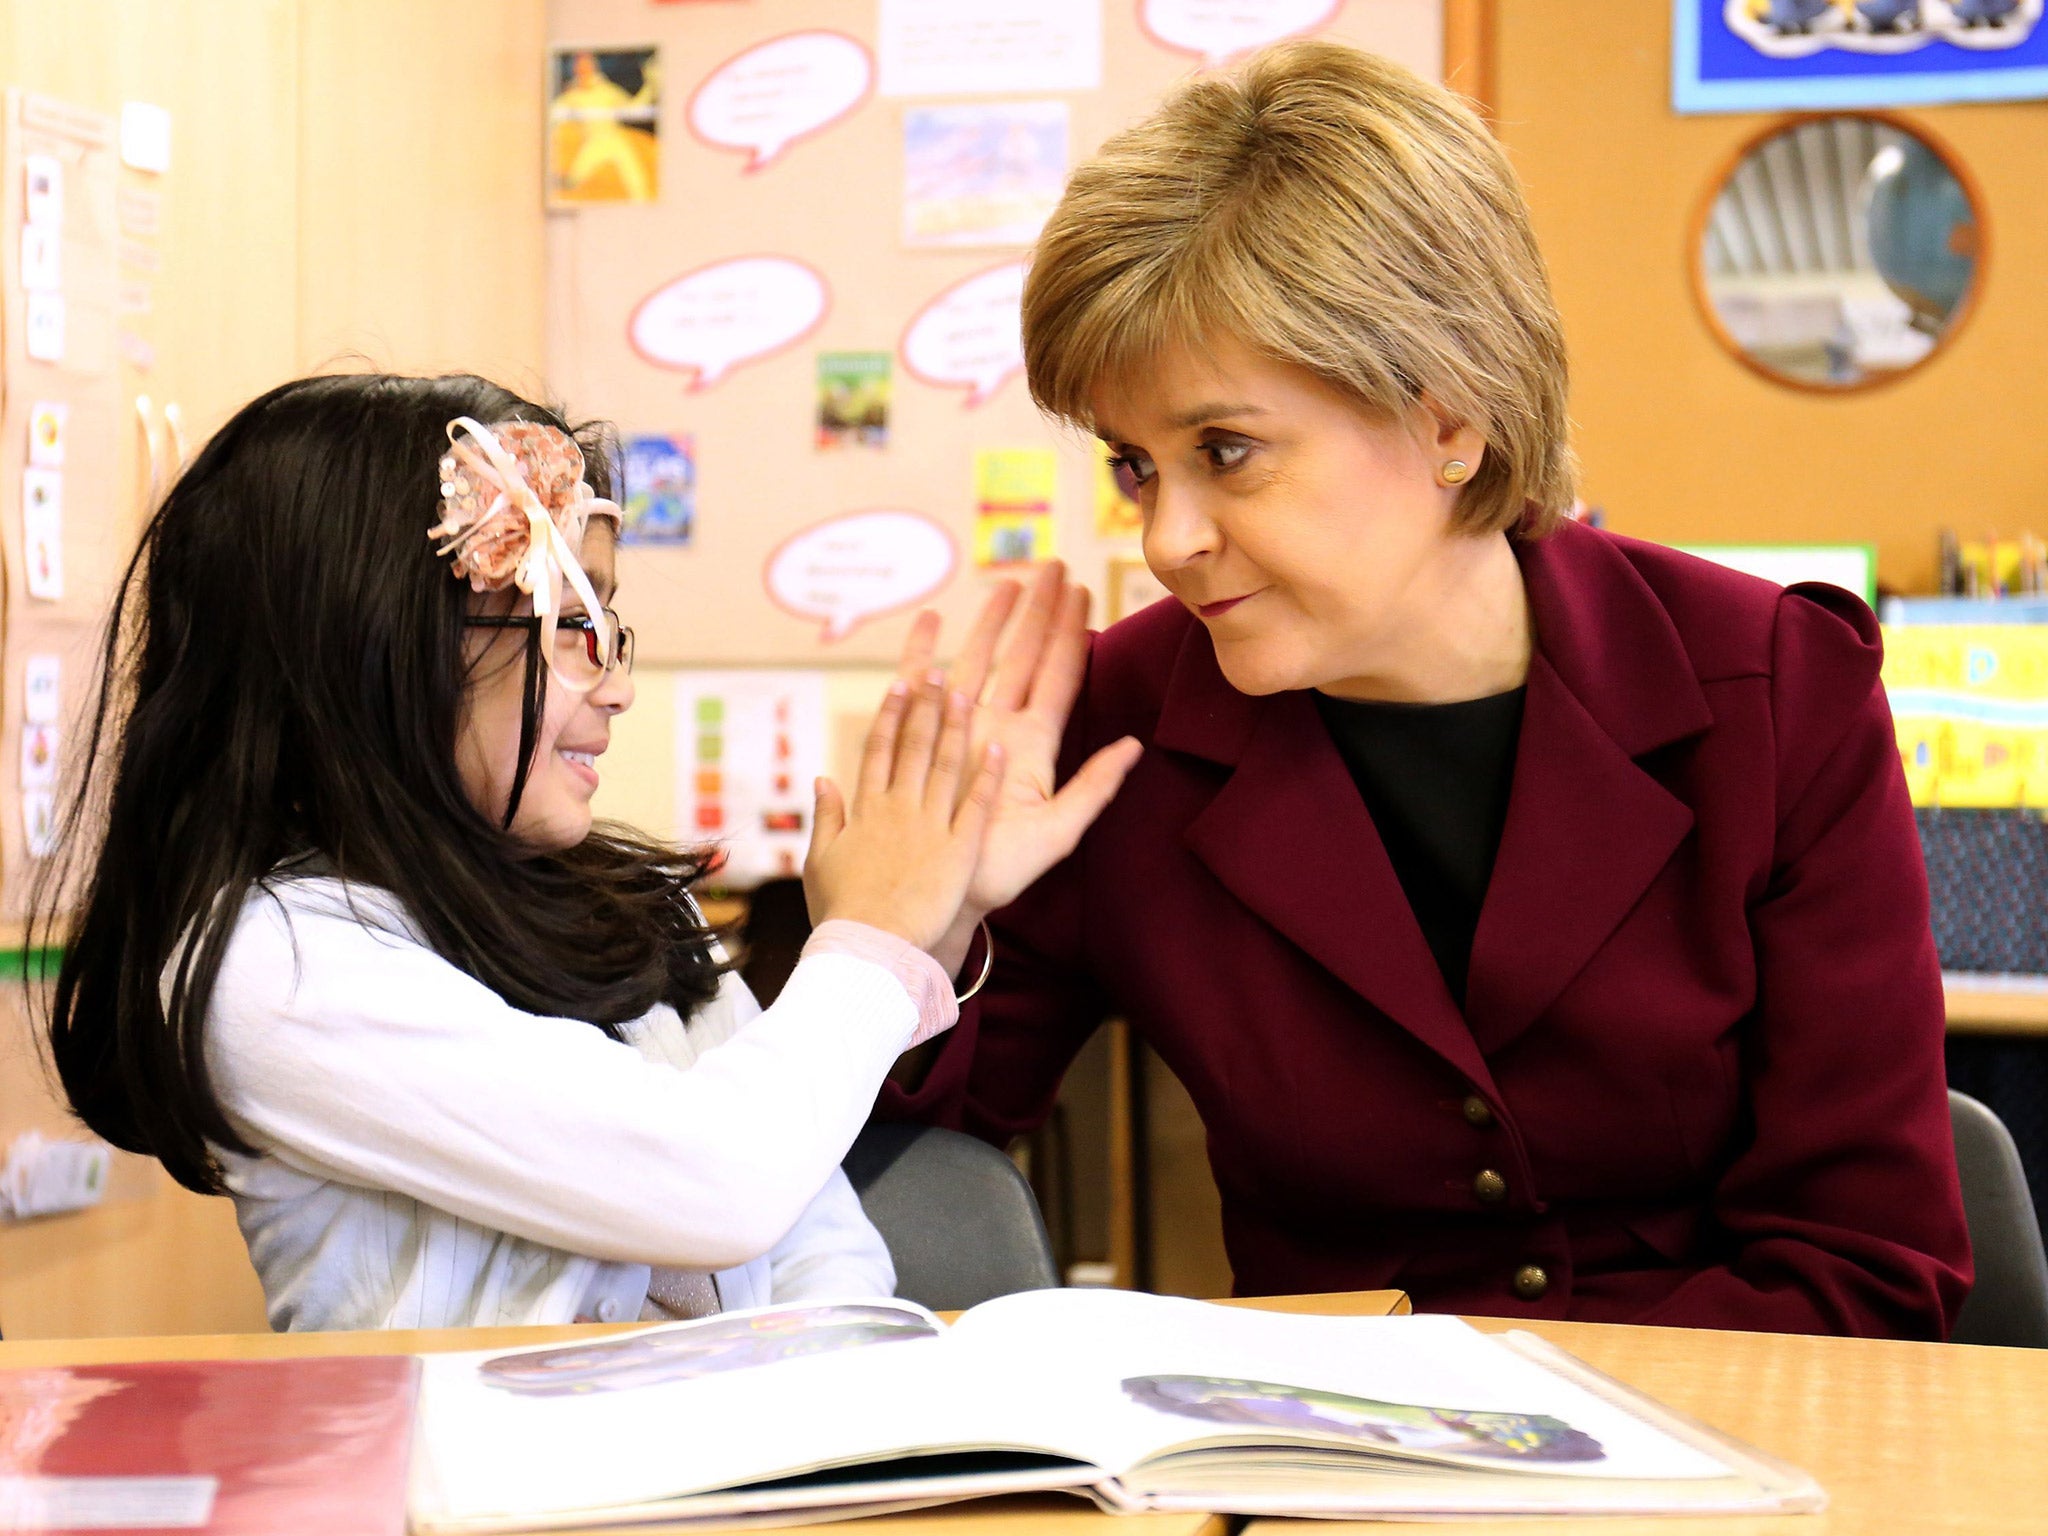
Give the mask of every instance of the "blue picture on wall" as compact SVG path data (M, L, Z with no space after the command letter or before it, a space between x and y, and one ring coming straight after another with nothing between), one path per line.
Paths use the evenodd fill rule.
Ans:
M1871 108L2048 97L2048 27L2042 26L2043 0L1674 0L1673 104L1680 113Z

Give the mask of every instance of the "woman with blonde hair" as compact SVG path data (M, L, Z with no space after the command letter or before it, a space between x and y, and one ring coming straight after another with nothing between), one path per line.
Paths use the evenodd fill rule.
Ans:
M1065 1068L1101 1018L1125 1017L1186 1085L1206 1124L1237 1288L1246 1294L1402 1287L1425 1310L1940 1338L1969 1286L1970 1264L1944 1099L1942 998L1920 854L1882 687L1878 628L1861 602L1829 586L1778 587L1565 519L1575 497L1562 333L1514 174L1488 131L1456 96L1384 60L1325 42L1294 42L1188 84L1077 171L1037 247L1022 312L1029 383L1046 412L1098 435L1143 507L1145 558L1173 596L1093 638L1085 686L1064 734L1011 689L986 701L981 725L1011 749L1002 820L1020 818L1091 753L1134 735L1145 754L1072 857L993 919L994 975L935 1059L904 1070L889 1109L1007 1139L1045 1117ZM986 620L965 649L970 687L992 642ZM931 624L915 631L908 664L927 664Z

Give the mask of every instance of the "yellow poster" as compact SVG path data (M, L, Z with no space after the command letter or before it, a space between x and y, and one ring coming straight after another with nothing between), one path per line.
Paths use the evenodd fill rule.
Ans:
M1033 563L1055 558L1053 504L1057 480L1057 458L1052 450L1035 448L977 449L974 459L974 494L976 507L974 550L976 564L983 567Z
M1097 458L1094 470L1094 521L1096 536L1106 539L1139 538L1143 530L1141 510L1138 503L1127 494L1106 459Z
M1969 807L2048 807L2048 626L1930 626L1887 628L1883 674L1909 788L1915 806Z

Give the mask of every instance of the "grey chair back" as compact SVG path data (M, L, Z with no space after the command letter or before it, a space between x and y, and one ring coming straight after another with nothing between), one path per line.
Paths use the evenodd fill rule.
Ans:
M905 1124L870 1124L856 1141L843 1164L868 1216L884 1237L898 1274L898 1294L934 1310L964 1309L1011 1292L1057 1287L1059 1280L1045 1226L1030 1186L1010 1158L978 1138L943 1129Z
M1951 1333L1952 1342L2048 1348L2048 1258L2044 1258L2042 1235L2018 1152L2004 1124L1983 1103L1951 1089L1949 1101L1965 1213L1974 1255L1976 1280Z

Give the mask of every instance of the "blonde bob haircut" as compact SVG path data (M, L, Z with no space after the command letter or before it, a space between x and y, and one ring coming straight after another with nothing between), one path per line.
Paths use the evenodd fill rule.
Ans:
M1105 385L1138 385L1163 354L1227 338L1322 378L1380 420L1400 419L1426 392L1440 413L1482 432L1487 446L1478 472L1459 492L1454 528L1539 536L1573 503L1577 486L1566 415L1567 373L1561 330L1515 175L1490 132L1461 98L1390 61L1332 42L1298 41L1270 47L1229 73L1197 77L1180 86L1150 118L1118 134L1074 174L1038 241L1022 299L1023 345L1031 396L1046 413L1092 432L1094 391Z

